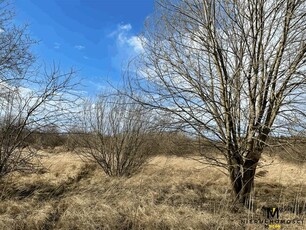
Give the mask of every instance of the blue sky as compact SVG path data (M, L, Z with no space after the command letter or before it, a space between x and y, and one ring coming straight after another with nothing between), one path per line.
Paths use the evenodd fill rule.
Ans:
M118 83L123 68L126 64L127 60L141 52L141 46L137 36L141 33L145 19L153 12L154 5L153 0L15 0L16 17L15 19L18 24L29 24L29 31L32 37L41 42L32 50L47 64L52 64L53 61L60 64L62 68L67 70L70 66L79 70L78 74L84 81L86 91L93 94L98 92L107 86L106 81L110 81L114 84Z

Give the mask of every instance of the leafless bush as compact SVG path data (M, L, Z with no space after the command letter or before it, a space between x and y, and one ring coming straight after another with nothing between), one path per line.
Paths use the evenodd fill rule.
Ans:
M99 164L107 175L114 176L130 176L138 171L145 162L153 150L147 137L151 130L148 113L140 105L133 103L128 99L118 95L100 96L95 102L91 101L87 101L84 107L84 112L82 120L83 130L82 146L85 146L81 152L83 156L95 161Z
M189 137L183 133L175 131L163 131L165 132L154 133L150 133L147 137L154 149L153 155L164 155L169 156L173 155L178 156L185 156L193 154L194 154L199 151L197 150L199 149L197 140L193 139L194 138Z
M71 102L65 98L69 92L71 86L70 81L73 73L64 74L62 75L56 70L49 76L39 83L44 87L35 91L29 89L25 90L19 87L7 86L5 96L0 97L0 177L14 171L32 171L35 167L33 162L33 158L36 154L38 148L34 148L37 143L38 139L35 139L35 130L39 130L51 123L63 121L70 111L68 105ZM50 144L52 140L49 138L48 143ZM0 86L3 92L4 88Z
M41 130L40 130L32 132L28 139L27 140L28 144L36 148L37 149L53 149L56 147L63 146L66 144L67 140L67 135L64 133L60 133L59 129L54 125L49 125Z

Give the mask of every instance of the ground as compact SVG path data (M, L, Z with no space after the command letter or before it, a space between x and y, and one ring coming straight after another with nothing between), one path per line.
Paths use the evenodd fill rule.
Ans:
M234 206L228 178L225 171L203 164L187 157L176 157L156 156L151 159L141 172L130 178L108 178L99 167L92 163L82 161L78 156L70 152L56 151L52 153L41 152L41 160L46 169L36 174L22 175L15 173L3 179L0 185L0 229L146 229L265 229L265 224L251 223L257 220L266 218L266 213L263 207L297 207L302 206L305 210L306 191L305 163L298 164L267 156L263 157L255 179L256 187L252 211ZM270 229L306 229L306 223L277 224L269 225ZM294 214L287 211L279 211L280 219L301 219L305 218L305 212L298 214Z

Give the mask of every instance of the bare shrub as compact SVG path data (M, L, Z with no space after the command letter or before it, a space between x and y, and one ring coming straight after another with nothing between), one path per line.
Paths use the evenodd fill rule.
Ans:
M173 155L180 156L185 156L189 155L194 154L198 151L198 144L196 140L190 137L189 137L183 133L175 131L163 131L165 132L153 134L155 133L150 133L147 138L148 138L154 148L154 152L151 154L156 155L164 155L169 156Z
M60 133L59 129L54 125L47 125L47 126L40 131L41 130L35 131L34 131L28 139L29 144L37 149L53 149L56 147L62 146L66 144L67 140L67 135L63 133Z
M151 129L149 120L148 111L146 111L138 104L133 103L129 100L119 95L113 95L111 96L100 96L95 102L91 101L87 101L84 108L83 121L83 129L82 140L82 146L86 146L81 151L82 156L95 161L99 164L107 175L114 176L130 176L138 171L145 162L150 154L153 150L153 146L151 146L147 136Z
M77 151L82 148L86 148L87 144L83 141L85 140L88 134L85 133L83 129L74 127L69 130L65 137L65 141L64 146L65 147L67 151ZM80 122L83 123L83 121ZM77 123L79 123L78 121Z
M5 88L6 92L5 96L0 97L0 177L15 171L33 171L35 166L33 159L36 155L37 151L35 144L38 140L34 133L51 122L58 122L69 114L69 108L64 106L71 102L65 99L66 93L68 94L71 86L70 82L73 72L61 75L56 69L46 78L39 81L43 88L36 91L29 89L26 93L22 88L9 85ZM48 139L50 145L52 139ZM0 89L5 89L0 86Z

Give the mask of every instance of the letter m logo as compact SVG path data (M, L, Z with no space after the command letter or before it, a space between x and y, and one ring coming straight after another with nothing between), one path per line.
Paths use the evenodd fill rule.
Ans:
M279 209L277 208L267 208L267 218L274 218L276 214L277 220L279 217Z

